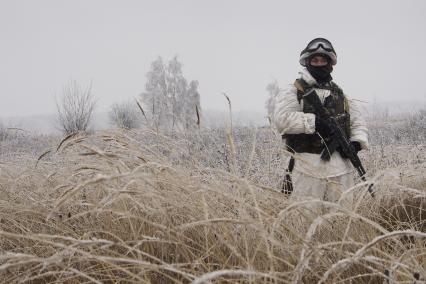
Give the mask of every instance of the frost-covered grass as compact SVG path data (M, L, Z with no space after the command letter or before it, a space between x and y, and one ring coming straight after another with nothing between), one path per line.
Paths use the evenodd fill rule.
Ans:
M416 278L426 279L426 168L424 147L417 141L405 143L376 144L361 156L377 193L375 199L368 195L364 184L359 183L352 190L357 194L356 202L351 206L316 201L292 202L278 190L288 155L283 150L281 140L269 129L238 128L230 134L226 129L204 130L182 135L173 134L161 135L150 130L126 131L106 131L87 136L80 134L62 141L59 137L37 136L33 138L23 135L19 143L13 140L2 141L0 173L0 279L7 283L24 282L113 283L312 283L364 283L397 282L414 283Z

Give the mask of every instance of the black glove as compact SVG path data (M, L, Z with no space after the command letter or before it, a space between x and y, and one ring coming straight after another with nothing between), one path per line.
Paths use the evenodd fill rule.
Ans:
M310 104L314 106L320 106L322 105L320 100L314 88L310 88L306 90L303 96L304 100L305 100Z
M327 110L325 109L324 108L319 97L318 96L315 90L312 88L313 89L309 89L303 96L304 101L305 101L312 106L313 106L316 111L316 115L320 116L323 119L329 119L331 116Z
M315 118L315 128L316 130L323 138L330 137L332 133L332 130L327 120L321 118L320 116L316 115Z
M361 144L357 141L351 141L350 143L352 147L355 151L357 154L360 150L361 152L362 147L361 149Z

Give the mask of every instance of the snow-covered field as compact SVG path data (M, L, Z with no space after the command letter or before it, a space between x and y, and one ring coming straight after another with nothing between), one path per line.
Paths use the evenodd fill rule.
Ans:
M369 120L372 147L360 155L377 194L374 198L367 194L365 184L358 183L353 189L357 196L356 203L349 207L321 202L321 212L312 212L313 202L292 203L279 189L288 156L279 137L268 127L245 126L212 128L181 134L173 133L163 134L147 129L131 130L101 130L89 135L79 134L65 139L59 135L38 135L17 129L10 129L0 142L0 279L4 282L46 282L199 283L312 283L365 283L398 282L413 283L417 279L426 280L426 112L417 112L409 115L376 117Z

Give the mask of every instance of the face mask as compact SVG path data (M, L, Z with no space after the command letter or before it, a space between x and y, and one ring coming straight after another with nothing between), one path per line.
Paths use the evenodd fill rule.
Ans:
M308 65L307 68L309 72L315 79L318 83L324 83L328 82L332 80L332 78L330 74L333 70L333 68L331 64L327 64L329 65L321 66L314 66Z

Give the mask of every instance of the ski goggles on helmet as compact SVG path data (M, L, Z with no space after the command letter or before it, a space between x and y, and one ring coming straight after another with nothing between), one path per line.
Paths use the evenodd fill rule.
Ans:
M335 52L333 47L331 43L327 40L323 38L317 38L308 43L307 47L303 50L303 53L307 52L311 53L321 48L326 51L329 52Z
M334 65L337 63L337 55L331 43L327 39L323 38L316 38L311 41L308 44L304 50L303 49L300 55L299 62L302 66L306 66L308 63L307 61L309 57L315 54L323 54L328 56L331 60L331 64Z

